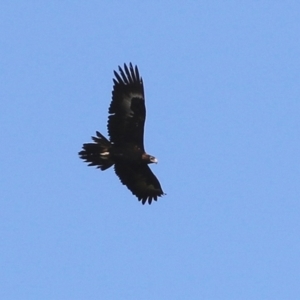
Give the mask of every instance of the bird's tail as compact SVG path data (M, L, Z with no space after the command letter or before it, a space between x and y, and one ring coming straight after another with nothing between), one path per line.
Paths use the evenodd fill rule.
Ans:
M111 155L112 146L109 140L106 139L102 134L97 131L96 133L97 137L92 137L92 138L95 143L89 143L83 144L83 150L79 152L79 157L89 164L87 165L89 166L96 166L102 170L106 170L114 164L114 162Z

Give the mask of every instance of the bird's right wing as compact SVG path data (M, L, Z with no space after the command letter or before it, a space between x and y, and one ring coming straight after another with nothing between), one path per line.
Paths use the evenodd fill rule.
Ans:
M133 67L130 62L129 69L125 63L124 66L124 70L119 66L119 74L114 70L115 79L113 79L114 83L112 95L112 100L109 108L108 131L110 137L110 141L117 145L121 146L125 144L132 144L137 145L140 149L144 151L144 146L143 142L144 134L144 126L146 115L143 81L139 74L137 66Z

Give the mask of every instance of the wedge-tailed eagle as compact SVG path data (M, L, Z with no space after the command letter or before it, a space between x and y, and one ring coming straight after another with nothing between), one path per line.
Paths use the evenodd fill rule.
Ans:
M130 62L129 67L125 64L123 70L119 65L119 73L114 71L115 78L113 80L114 84L112 94L112 100L109 109L109 114L107 126L110 140L106 139L100 132L96 131L96 136L92 138L94 142L83 144L83 150L79 152L80 158L87 162L89 166L95 166L103 171L113 166L116 174L119 178L122 184L126 185L129 190L144 204L148 201L149 205L154 200L163 195L164 193L158 180L147 164L157 163L157 159L145 152L144 145L144 127L146 115L145 101L143 81L139 74L137 66L133 67Z

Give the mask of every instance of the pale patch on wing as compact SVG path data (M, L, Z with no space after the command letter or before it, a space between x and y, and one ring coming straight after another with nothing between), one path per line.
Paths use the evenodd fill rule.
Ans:
M131 109L131 102L132 98L130 97L124 97L121 106L122 104L122 109L126 114L126 116L130 116L129 117L133 115L133 111Z
M130 93L131 98L141 98L142 99L143 98L141 94L139 93Z
M121 103L123 111L126 112L126 116L129 117L133 117L134 115L134 113L132 109L131 110L132 99L136 98L141 99L142 99L142 95L139 93L131 93L127 96L124 96L123 98L122 105Z

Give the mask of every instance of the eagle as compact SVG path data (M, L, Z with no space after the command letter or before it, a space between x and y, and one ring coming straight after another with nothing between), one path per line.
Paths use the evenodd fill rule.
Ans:
M146 116L145 99L143 81L139 74L138 68L130 63L128 67L125 63L123 70L120 66L118 67L119 73L114 71L115 78L113 80L112 100L109 107L109 113L107 125L109 140L104 136L100 132L96 131L96 136L92 136L93 142L83 144L82 149L79 153L80 158L84 160L90 166L95 166L103 171L113 166L116 174L119 178L122 184L126 186L144 205L147 201L150 205L154 199L155 201L164 194L160 183L149 167L149 164L158 162L155 157L146 153L144 147L144 127Z

